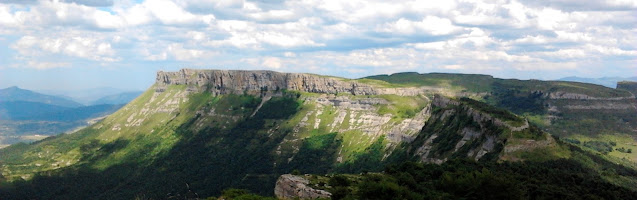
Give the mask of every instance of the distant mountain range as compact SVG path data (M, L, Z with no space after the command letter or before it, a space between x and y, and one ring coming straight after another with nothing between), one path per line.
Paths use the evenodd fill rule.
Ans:
M102 117L114 112L130 101L138 96L142 92L126 92L107 95L99 95L100 98L90 103L86 106L81 103L62 97L44 94L15 87L0 89L0 147L8 144L32 141L44 137L74 130L80 127L85 126L93 119Z
M56 106L67 107L78 107L83 106L82 104L71 100L55 96L42 94L28 90L22 89L14 86L4 89L0 89L0 102L17 102L15 101L33 102L47 104Z
M574 76L569 76L571 77L565 77L557 80L564 81L569 81L576 82L589 83L593 84L602 85L611 88L616 88L617 84L617 82L626 81L637 81L637 77L630 77L626 78L618 77L612 77L592 78L586 78Z
M134 91L115 88L107 87L101 87L97 88L94 88L78 90L48 90L36 91L44 94L52 95L72 100L80 103L86 105L111 104L119 104L126 103L136 97L135 94L139 95L142 91Z
M137 97L142 94L142 91L136 91L132 92L127 92L111 95L105 96L90 103L90 105L114 104L125 104L131 101Z

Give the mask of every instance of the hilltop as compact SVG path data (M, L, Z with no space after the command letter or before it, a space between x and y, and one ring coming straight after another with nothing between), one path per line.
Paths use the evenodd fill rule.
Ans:
M619 83L623 81L637 81L637 77L629 77L625 78L619 77L612 77L592 78L586 78L574 76L570 76L572 77L565 77L557 80L564 81L578 82L595 84L605 86L611 88L616 88L618 83Z

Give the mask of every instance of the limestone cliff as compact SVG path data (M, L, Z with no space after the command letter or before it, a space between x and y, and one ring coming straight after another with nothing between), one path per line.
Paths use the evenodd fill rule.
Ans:
M177 72L158 72L156 80L158 90L162 90L163 86L170 85L188 85L190 90L207 90L215 94L226 94L231 93L238 94L246 92L252 94L267 91L276 91L284 89L315 93L320 93L333 94L344 93L356 95L367 95L394 94L404 96L413 96L424 93L426 89L418 88L376 88L370 85L346 79L322 76L310 74L292 73L285 73L261 70L257 71L229 70L205 70L183 69Z
M478 160L485 158L491 160L503 159L510 160L520 160L515 156L510 154L520 151L527 151L537 148L543 148L551 145L555 145L555 141L547 134L540 131L529 125L528 121L511 114L472 100L456 100L436 95L432 102L433 110L430 117L415 140L410 144L412 153L423 162L440 164L451 158L462 157ZM505 157L503 153L508 153Z

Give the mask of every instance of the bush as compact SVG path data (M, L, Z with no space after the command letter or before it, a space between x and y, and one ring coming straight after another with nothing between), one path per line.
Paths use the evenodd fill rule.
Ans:
M586 141L588 142L584 142L584 146L595 150L603 154L607 154L613 151L612 145L608 143L600 141Z
M615 149L616 150L623 153L626 153L627 150L623 147Z
M564 138L563 141L574 144L581 144L581 141L577 140L578 139Z
M328 184L333 187L346 187L350 186L350 181L343 175L336 175L329 179L329 181Z

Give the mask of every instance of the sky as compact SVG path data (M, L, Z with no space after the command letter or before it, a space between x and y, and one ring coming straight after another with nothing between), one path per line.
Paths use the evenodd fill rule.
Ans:
M499 78L540 79L548 80L569 76L594 77L626 77L637 76L637 0L522 0L518 1L430 0L400 1L322 0L255 0L71 0L38 1L34 0L0 0L0 88L15 86L37 90L75 90L102 87L143 90L153 84L157 70L176 71L182 68L233 69L251 70L255 69L323 74L351 78L408 71L425 73L434 72L489 74Z

